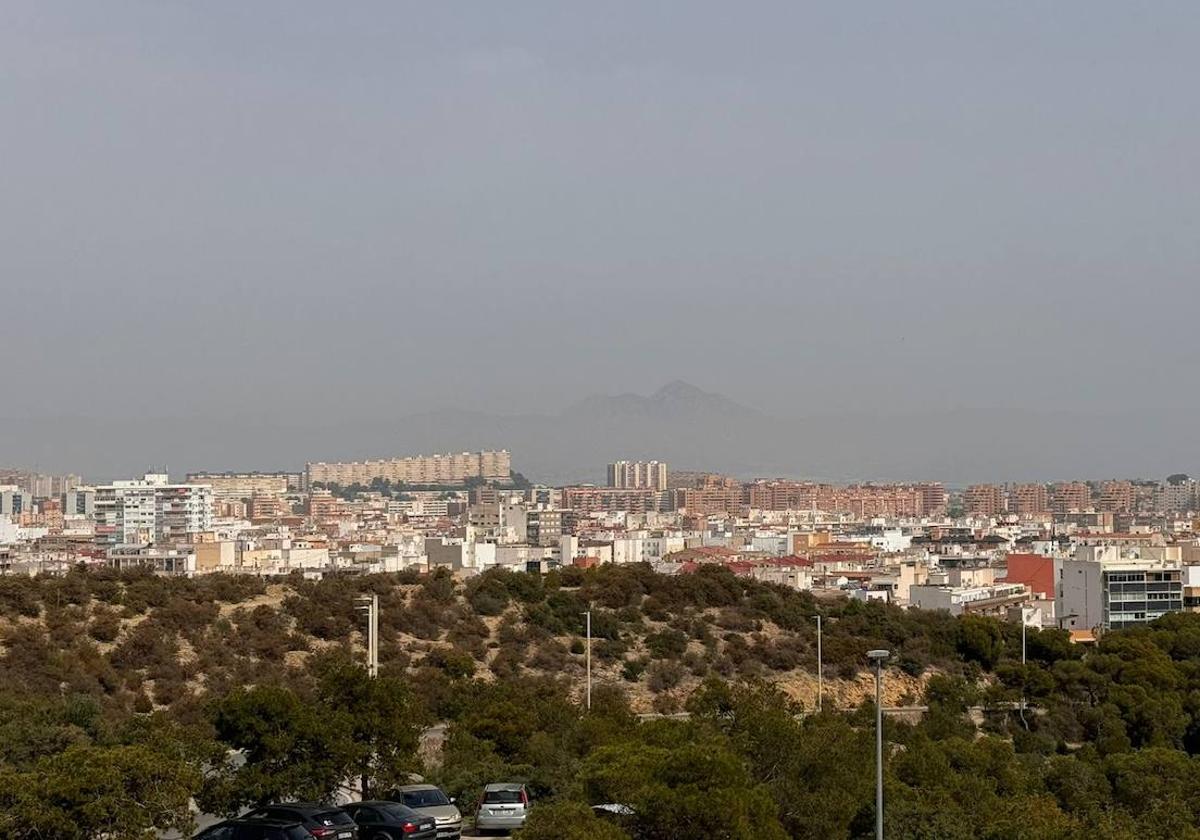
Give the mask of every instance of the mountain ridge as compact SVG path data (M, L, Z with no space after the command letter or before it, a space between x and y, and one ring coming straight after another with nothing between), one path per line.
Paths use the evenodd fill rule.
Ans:
M554 413L499 414L455 408L433 409L394 418L342 420L318 413L278 419L124 418L72 418L0 419L0 465L23 466L50 472L75 472L92 481L135 476L149 464L168 464L175 475L199 470L300 470L307 461L345 461L484 449L509 449L515 468L534 481L553 484L604 482L605 464L618 459L660 459L679 469L711 470L745 478L769 476L833 481L874 480L941 480L957 487L971 482L1124 477L1198 471L1183 455L1195 454L1186 417L1140 413L1104 415L1047 409L1039 411L937 410L911 414L866 413L777 418L677 379L648 394L594 395ZM1147 464L1137 441L1149 435L1174 444L1181 457Z

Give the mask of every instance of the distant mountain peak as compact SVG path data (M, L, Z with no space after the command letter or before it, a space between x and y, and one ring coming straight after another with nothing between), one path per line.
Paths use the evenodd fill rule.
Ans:
M705 391L698 387L686 381L677 379L667 383L651 395L650 399L657 400L687 398L692 399L702 397L718 396Z
M683 380L674 380L664 385L648 397L636 394L598 395L587 398L564 412L569 415L579 415L670 420L709 417L757 416L757 412L719 394L709 392Z

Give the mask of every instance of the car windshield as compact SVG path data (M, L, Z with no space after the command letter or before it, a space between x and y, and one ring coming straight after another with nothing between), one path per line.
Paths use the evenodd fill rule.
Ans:
M346 813L339 809L331 811L319 813L314 816L314 821L324 826L345 826L354 825L354 820Z
M490 804L518 804L522 802L520 790L512 789L507 789L503 790L498 790L486 791L484 797L483 802Z
M414 812L409 807L395 803L384 805L379 808L386 812L389 817L403 820L418 819L422 816Z
M430 789L426 790L406 791L402 794L404 804L410 807L416 808L442 806L450 804L445 794L439 789Z

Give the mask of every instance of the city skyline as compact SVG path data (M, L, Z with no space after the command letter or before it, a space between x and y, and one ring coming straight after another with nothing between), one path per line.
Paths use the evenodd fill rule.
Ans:
M1200 3L1081 0L1006 4L935 0L904 3L519 2L11 0L0 4L0 410L0 835L27 838L202 840L438 839L653 838L1200 838L1200 449L1195 328L1199 304Z
M174 472L302 470L307 462L374 460L424 453L508 449L515 471L546 484L604 483L605 465L621 457L666 460L676 469L707 469L745 479L767 477L800 478L837 482L938 480L957 487L986 482L1012 483L1079 479L1160 478L1176 473L1200 473L1199 455L1190 444L1152 458L1128 438L1125 422L1056 412L1005 417L988 413L956 412L934 422L928 414L779 418L677 379L646 397L630 393L592 396L550 415L497 415L457 410L432 411L338 428L298 418L244 425L231 420L81 418L69 421L0 422L0 464L49 472L79 472L102 480L141 473L149 466L168 465ZM1144 421L1187 437L1188 419L1159 417ZM1014 447L1024 439L1024 452L998 467L991 466L993 449ZM105 436L106 447L97 450L82 429Z
M723 4L696 2L677 12L641 6L563 10L546 2L499 10L366 3L349 13L318 4L159 6L9 3L0 14L0 107L7 167L0 230L5 337L19 353L0 373L0 461L46 465L57 448L101 449L146 418L181 418L184 437L216 440L202 458L151 454L185 469L330 457L365 424L445 411L543 419L596 394L647 393L678 377L779 419L835 418L813 430L837 457L811 467L826 477L937 475L959 480L1082 474L1092 465L1055 459L1071 448L1098 454L1097 474L1158 473L1197 455L1188 421L1199 409L1187 340L1200 299L1191 152L1200 140L1200 121L1177 82L1199 73L1200 8L1163 6L1153 15L1113 1L973 9L935 2L886 9L765 3L732 15ZM326 429L304 452L272 454L272 438L293 421ZM864 439L922 451L920 462L885 453L854 460ZM520 441L435 440L431 433L420 450L503 445L530 452ZM549 456L546 476L578 467ZM729 468L771 467L754 453Z

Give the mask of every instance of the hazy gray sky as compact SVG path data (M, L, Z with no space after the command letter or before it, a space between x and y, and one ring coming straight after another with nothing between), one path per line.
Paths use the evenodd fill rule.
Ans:
M8 2L0 4L0 314L6 361L0 368L0 416L117 415L261 417L297 412L350 419L453 406L509 412L553 410L593 392L641 391L678 377L779 415L956 409L1195 412L1200 281L1200 3L1190 2L898 3L562 2Z

